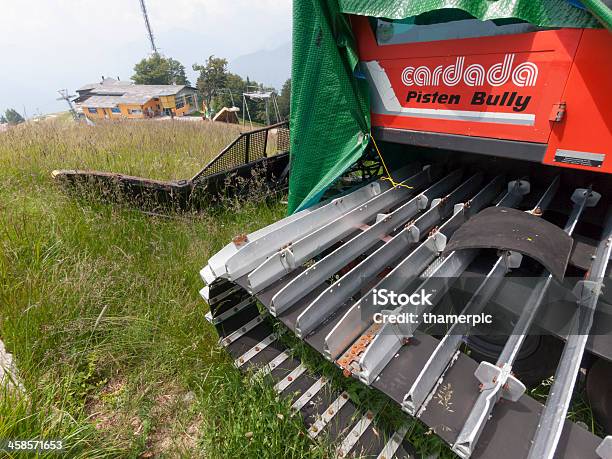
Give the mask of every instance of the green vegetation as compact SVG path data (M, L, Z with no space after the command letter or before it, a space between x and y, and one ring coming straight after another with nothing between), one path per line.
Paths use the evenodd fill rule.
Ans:
M89 167L168 178L189 176L233 134L210 127L208 132L189 123L110 123L92 127L51 122L24 126L0 135L0 331L8 350L14 354L27 395L0 396L0 438L62 438L71 457L177 457L293 457L324 456L323 448L312 449L298 417L291 417L287 402L278 401L272 387L243 380L226 353L216 346L216 331L203 319L207 308L197 292L202 286L198 273L209 257L235 235L257 229L282 217L287 209L278 201L227 202L232 210L222 213L175 214L154 218L128 207L75 199L65 194L51 181L50 170L63 167Z
M134 70L135 74L130 78L137 84L162 85L166 84L188 85L190 84L186 77L184 66L177 60L155 53L150 56L143 59L135 65Z
M218 111L224 107L241 106L243 93L260 90L271 91L278 97L277 102L281 119L288 119L289 113L289 104L291 85L289 79L284 85L279 96L274 89L265 88L263 84L250 80L248 76L244 79L240 76L227 71L228 60L210 55L205 64L194 64L193 69L198 72L197 87L207 108L214 112ZM266 114L265 100L250 99L248 103L250 116L254 123L265 125L276 122L275 113L271 103L268 107L268 114ZM247 113L242 113L241 117L248 117ZM268 123L268 116L271 122Z
M26 393L0 388L0 438L62 439L68 456L81 458L140 457L293 457L332 458L331 445L310 443L300 417L290 412L288 400L279 400L271 385L237 372L229 355L217 345L217 334L204 318L207 308L197 292L203 285L198 273L210 257L236 235L256 230L281 218L287 210L281 200L268 200L256 195L246 202L226 201L225 209L151 216L126 205L70 197L51 181L52 168L93 168L163 179L188 177L236 135L236 126L156 121L99 123L94 128L63 119L19 126L0 134L0 337L14 355ZM285 334L282 338L308 367L331 378L334 386L348 391L353 400L380 413L383 426L396 429L405 419L395 402L349 378L344 378L338 369L296 338ZM434 433L416 420L410 420L408 438L419 453L445 458L454 456ZM583 396L571 407L570 418L599 433ZM550 381L546 381L530 394L544 402Z
M0 115L0 123L7 123L13 125L19 124L25 121L21 114L12 108L8 108L3 115Z
M0 173L11 182L18 179L34 181L42 178L48 186L49 172L55 169L94 169L165 180L190 178L194 174L237 136L241 127L222 123L200 123L145 120L117 121L97 121L95 126L89 126L84 123L76 124L68 118L63 120L51 120L19 126L0 134Z

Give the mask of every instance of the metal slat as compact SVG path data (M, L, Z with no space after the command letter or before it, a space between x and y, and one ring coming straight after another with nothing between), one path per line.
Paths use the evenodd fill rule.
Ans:
M608 436L604 438L598 447L597 446L596 452L600 458L605 459L612 459L612 435L608 435Z
M219 343L221 345L225 348L237 340L250 330L254 328L258 325L263 322L265 316L261 315L256 317L244 325L239 329L235 331L226 337L220 338Z
M393 458L401 445L408 431L408 425L404 425L394 433L389 439L382 450L377 457L377 459L389 459Z
M292 408L299 411L304 406L326 385L328 381L326 377L321 377L311 386L292 404Z
M500 191L503 180L503 176L497 176L465 205L456 205L455 214L400 263L386 276L354 305L347 312L326 337L325 342L324 355L331 360L335 359L357 339L372 323L371 319L374 313L380 311L380 306L372 305L373 289L385 289L390 291L401 292L442 252L446 243L446 239L451 237L454 232L472 213L477 212L494 199Z
M359 361L359 379L366 384L370 385L402 346L407 338L412 337L418 324L393 324L385 323L365 351ZM418 316L432 309L441 298L445 295L456 279L474 259L479 251L476 250L464 250L450 253L437 268L414 292L426 291L431 293L430 301L432 305L417 305L412 312ZM405 308L400 307L395 310L395 314L401 314Z
M237 368L239 368L252 359L256 355L271 344L278 339L278 333L272 333L265 338L257 344L243 354L243 355L236 359L234 363Z
M446 334L430 357L425 366L404 398L402 408L410 414L415 415L425 402L428 396L441 381L441 377L448 366L453 363L464 337L470 329L468 324L455 323ZM511 266L515 266L509 259L510 255L506 253L500 256L461 313L461 315L478 314L497 290ZM559 177L555 177L532 211L536 215L540 215L546 209L556 193L559 185Z
M479 368L481 374L485 374L488 378L481 378L482 389L452 449L463 458L470 456L498 400L504 398L515 401L521 396L525 388L512 374L512 367L528 331L549 287L552 282L553 278L550 274L540 279L534 289L510 335L494 367L484 361ZM567 234L571 236L589 200L589 196L584 195L575 204L564 229ZM547 205L536 206L538 213L542 212L547 206Z
M273 387L279 393L283 391L293 382L298 378L306 371L306 367L302 364L300 364L294 369L286 376Z
M219 277L225 277L229 279L236 279L250 271L263 261L266 257L280 249L284 245L292 242L317 229L356 207L361 205L390 188L390 184L382 179L364 186L344 196L339 197L329 202L320 204L287 217L246 236L246 244L240 245L230 243L212 257L205 268L200 273L205 282L209 284ZM411 164L397 171L400 178L406 178L418 172L419 168L417 164Z
M304 293L310 291L380 241L381 237L385 236L414 216L421 210L425 208L430 200L445 193L460 181L460 171L456 171L444 178L379 221L364 232L358 235L314 264L289 283L285 287L275 294L269 307L272 314L277 315L286 310L302 297Z
M321 432L329 423L340 410L349 400L349 396L347 392L342 392L332 404L328 407L325 410L319 419L309 428L308 433L311 438L316 438Z
M396 324L384 323L359 360L359 379L366 384L371 384L378 375L398 351L407 339L413 336L420 323ZM457 278L469 265L475 258L479 250L452 251L431 270L426 270L425 274L426 278L413 292L417 293L423 291L431 292L430 305L416 305L409 311L404 307L398 307L393 312L398 315L407 312L415 313L417 317L422 317L423 313L430 311L445 294ZM528 182L516 181L509 184L507 193L497 205L516 205L529 188Z
M251 305L255 304L256 299L252 297L248 297L237 305L218 315L213 317L211 312L209 311L206 316L207 320L214 325L216 325L232 317Z
M576 292L578 297L577 310L572 320L570 330L552 386L535 434L529 455L530 459L540 458L548 459L553 457L561 435L563 424L558 420L565 419L588 338L607 267L612 253L612 208L609 208L602 239L597 249L593 263L586 276L586 280L579 282Z
M410 185L412 189L399 186L390 189L376 196L364 204L342 215L335 220L295 241L285 248L271 255L252 271L248 275L248 287L251 292L258 292L327 248L337 241L353 232L362 224L374 219L376 215L398 204L414 195L418 189L431 182L431 175L437 171L429 168L402 182L402 184Z
M375 413L368 411L355 425L343 440L336 451L337 457L343 458L347 456L351 451L365 432L372 422L375 416Z
M350 296L359 291L361 285L395 261L401 254L419 242L421 235L425 233L444 218L452 213L453 206L475 191L482 179L482 174L475 174L445 198L433 200L431 209L422 215L388 242L380 247L323 292L312 303L297 319L295 332L298 337L304 337L324 321L329 315L337 310ZM358 242L356 237L351 242ZM444 180L451 176L447 176Z
M213 306L232 294L240 290L242 288L237 285L233 287L212 298L210 296L210 286L206 286L201 289L199 293L202 297L209 305L209 306Z
M269 374L290 357L288 351L283 351L277 356L272 360L257 371L254 375L254 377L265 376Z

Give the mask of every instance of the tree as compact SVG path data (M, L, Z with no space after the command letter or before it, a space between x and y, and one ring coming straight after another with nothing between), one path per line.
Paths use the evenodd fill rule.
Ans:
M277 99L278 109L279 107L280 116L284 119L288 119L290 112L290 104L291 84L291 80L290 78L285 81L282 87L281 92Z
M8 124L12 125L19 124L25 121L23 117L14 109L11 108L6 110L4 115L3 118Z
M2 114L0 114L0 124L3 124L8 123L8 122L4 115Z
M190 84L186 77L184 66L178 61L171 58L167 58L156 53L148 57L143 59L135 65L134 69L135 73L131 78L136 84L167 84L188 85Z
M199 72L199 75L197 81L197 87L205 102L207 107L210 107L212 100L220 89L225 88L228 76L227 69L228 60L221 58L217 58L212 54L207 60L206 65L193 64L193 70Z

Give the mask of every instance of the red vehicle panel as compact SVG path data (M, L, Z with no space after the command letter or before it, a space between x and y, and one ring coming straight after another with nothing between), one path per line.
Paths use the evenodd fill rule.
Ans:
M562 99L565 104L565 114L560 122L554 124L548 144L548 148L543 162L551 165L612 173L612 61L609 54L612 49L612 35L604 30L584 30Z
M610 49L610 37L606 30L560 29L518 34L400 44L378 45L367 18L354 16L350 20L357 38L362 68L370 84L372 126L542 143L552 142L544 162L572 167L580 163L586 169L609 170L609 162L590 165L563 152L554 159L556 149L604 153L609 147L610 100L609 87L603 80L610 75L610 64L601 62L607 54L602 49ZM597 134L592 142L581 143L581 128L574 123L585 117L598 119L596 126ZM593 102L594 93L607 92L607 105ZM597 73L598 81L593 80L585 68ZM584 90L586 84L597 84L599 89ZM552 114L561 117L558 122ZM595 55L598 63L591 62Z

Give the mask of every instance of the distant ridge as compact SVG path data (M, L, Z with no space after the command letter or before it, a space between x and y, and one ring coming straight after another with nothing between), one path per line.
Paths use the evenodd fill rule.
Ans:
M280 91L283 84L290 76L291 70L291 43L288 42L276 48L269 50L262 50L237 57L229 62L229 70L234 73L238 74L244 78L248 77L253 80L275 88Z

